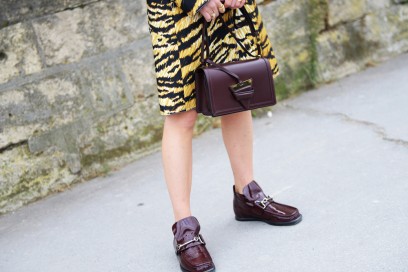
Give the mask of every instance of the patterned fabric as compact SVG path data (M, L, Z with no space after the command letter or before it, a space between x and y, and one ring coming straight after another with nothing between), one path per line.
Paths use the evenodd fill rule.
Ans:
M196 108L194 72L200 64L201 44L201 33L203 16L197 10L208 1L204 0L147 0L147 16L154 57L159 102L161 115L167 115ZM210 56L213 61L220 63L253 58L243 51L218 19L208 24L208 34L211 38ZM272 46L254 0L247 0L245 7L252 19L259 34L262 51L261 55L269 59L274 78L279 74L279 70ZM256 55L257 49L255 43L256 39L252 38L249 26L245 23L245 18L238 9L228 9L225 13L221 15L231 28L235 27L235 34L251 53Z

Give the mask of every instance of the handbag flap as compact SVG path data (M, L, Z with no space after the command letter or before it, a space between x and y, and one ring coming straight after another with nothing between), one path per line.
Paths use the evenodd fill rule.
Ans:
M239 100L239 96L235 95L230 87L238 83L236 79L227 73L214 66L209 66L200 68L202 73L201 77L197 84L200 85L197 89L198 104L203 105L204 100L212 116L216 116L241 111L243 110L243 104ZM223 64L217 64L239 76L241 82L248 81L252 82L253 94L245 98L247 99L245 109L252 109L276 104L276 100L274 87L272 73L268 59L264 58L258 58L256 59L246 60L231 62Z

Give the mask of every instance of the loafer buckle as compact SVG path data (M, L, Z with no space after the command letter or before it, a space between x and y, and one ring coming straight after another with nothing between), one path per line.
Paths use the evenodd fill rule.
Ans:
M196 235L198 236L192 237L194 238L182 244L177 244L176 247L177 252L179 252L186 246L191 243L195 242L199 242L201 244L205 244L204 240L201 235L201 234Z
M270 200L273 201L273 198L268 195L269 196L264 197L261 201L257 200L256 199L255 203L259 203L263 210L264 209L267 207L268 203Z

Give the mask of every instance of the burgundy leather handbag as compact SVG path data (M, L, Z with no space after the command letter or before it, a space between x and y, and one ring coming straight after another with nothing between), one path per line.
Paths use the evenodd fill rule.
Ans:
M242 60L218 64L212 61L209 57L209 38L207 34L207 22L203 19L201 54L201 66L196 69L195 74L196 96L196 112L213 117L274 105L276 104L276 98L272 71L268 59L261 57L261 50L259 42L259 36L251 19L244 5L240 10L250 27L252 36L257 40L257 44L258 55L251 54L235 35L225 22L221 15L217 18L221 20L223 25L230 33L245 52L255 58L247 60ZM207 58L204 57L204 51L206 52Z

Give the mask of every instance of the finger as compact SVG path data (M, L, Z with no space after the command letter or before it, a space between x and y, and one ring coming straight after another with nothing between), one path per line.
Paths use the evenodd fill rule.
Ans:
M210 21L214 19L213 17L216 17L216 15L214 11L214 8L209 4L211 3L207 4L207 6L203 8L203 13L207 14L209 19L209 21ZM207 18L206 19L208 22Z
M226 10L224 5L220 2L217 6L218 6L218 10L220 13L224 13Z
M218 8L220 4L224 4L219 0L213 0L213 2Z
M237 3L237 0L231 0L231 8L237 8L237 4L236 6Z
M207 22L209 22L213 19L212 18L209 12L205 11L203 11L203 14L202 14Z
M214 12L216 15L216 17L218 17L220 13L218 9L218 6L214 11Z
M232 0L225 0L224 6L227 7L225 8L231 7Z
M218 15L218 11L216 11L212 10L210 13L211 19L214 20L218 17L219 13Z
M211 22L211 11L208 7L207 5L205 6L199 11L203 17L204 17L207 22L209 22L209 19Z
M217 4L213 1L208 4L211 9L212 12L211 13L214 18L212 19L214 19L219 16L219 13Z

